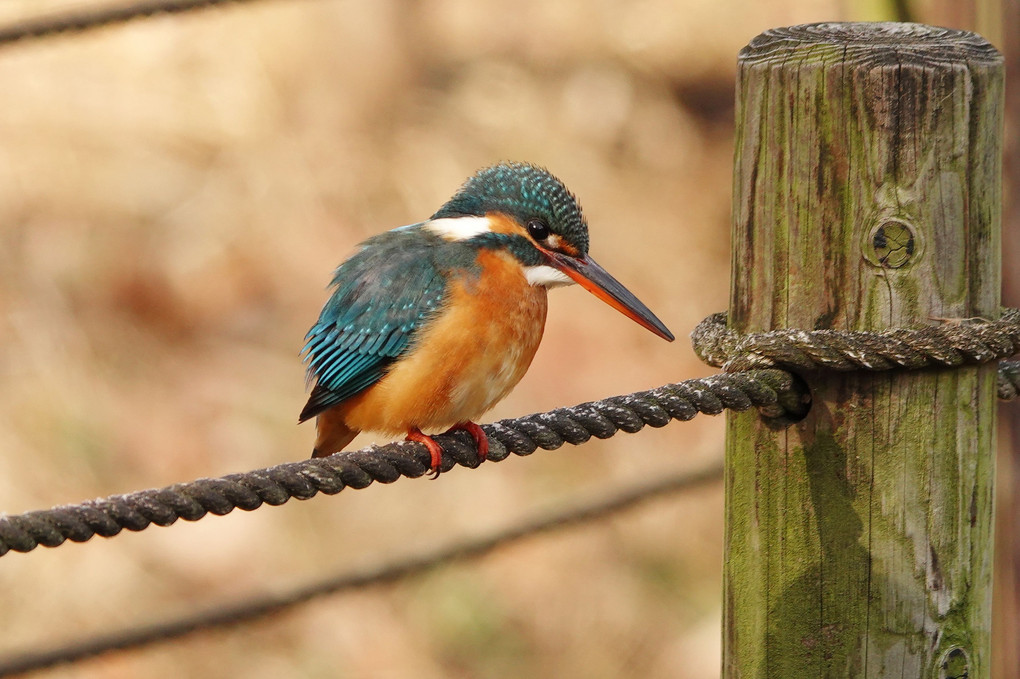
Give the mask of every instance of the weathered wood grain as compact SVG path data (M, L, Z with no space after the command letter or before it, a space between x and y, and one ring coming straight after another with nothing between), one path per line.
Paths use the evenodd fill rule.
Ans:
M821 24L766 31L739 54L730 326L743 333L787 327L868 330L998 317L1000 280L1000 153L1002 122L1002 61L995 49L975 34L916 24ZM724 676L729 678L876 677L920 678L989 676L995 416L995 366L949 370L805 375L814 399L807 419L786 431L772 431L752 413L728 414L726 501L727 523L724 604Z

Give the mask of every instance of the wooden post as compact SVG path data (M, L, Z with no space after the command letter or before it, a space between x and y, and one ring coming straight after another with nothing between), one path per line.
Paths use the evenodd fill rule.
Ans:
M870 330L999 317L1000 153L1002 118L1002 65L1000 55L978 35L914 24L814 24L769 31L755 38L740 54L738 75L731 327L743 333L781 328ZM724 676L728 678L881 677L936 679L989 677L995 418L995 365L956 369L877 373L820 373L805 375L814 399L808 418L784 431L772 431L752 412L728 415L724 608Z

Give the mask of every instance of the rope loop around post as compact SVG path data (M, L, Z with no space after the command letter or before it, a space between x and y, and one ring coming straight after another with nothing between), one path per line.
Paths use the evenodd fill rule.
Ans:
M704 362L730 373L765 368L783 368L795 370L876 371L953 367L999 361L1020 352L1020 309L1004 308L999 319L991 321L983 319L936 319L941 323L919 328L897 328L875 332L853 331L784 329L758 333L741 334L727 328L727 313L715 313L703 320L691 334L694 350ZM997 392L1000 400L1014 399L1020 392L1020 362L1003 361L999 367Z

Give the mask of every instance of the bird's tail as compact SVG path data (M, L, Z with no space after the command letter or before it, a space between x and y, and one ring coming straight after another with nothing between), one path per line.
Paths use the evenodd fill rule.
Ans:
M334 408L318 415L316 419L317 438L312 453L312 458L325 457L344 449L361 431L348 427L338 409Z

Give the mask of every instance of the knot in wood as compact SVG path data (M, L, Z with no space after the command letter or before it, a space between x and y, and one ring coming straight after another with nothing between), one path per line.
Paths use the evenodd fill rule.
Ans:
M940 658L938 679L967 679L970 675L970 663L968 655L964 649L959 647L953 647Z
M910 225L904 221L897 219L892 219L883 222L876 227L871 238L871 243L874 263L883 268L897 269L905 266L912 260L917 249L917 241L914 231Z

